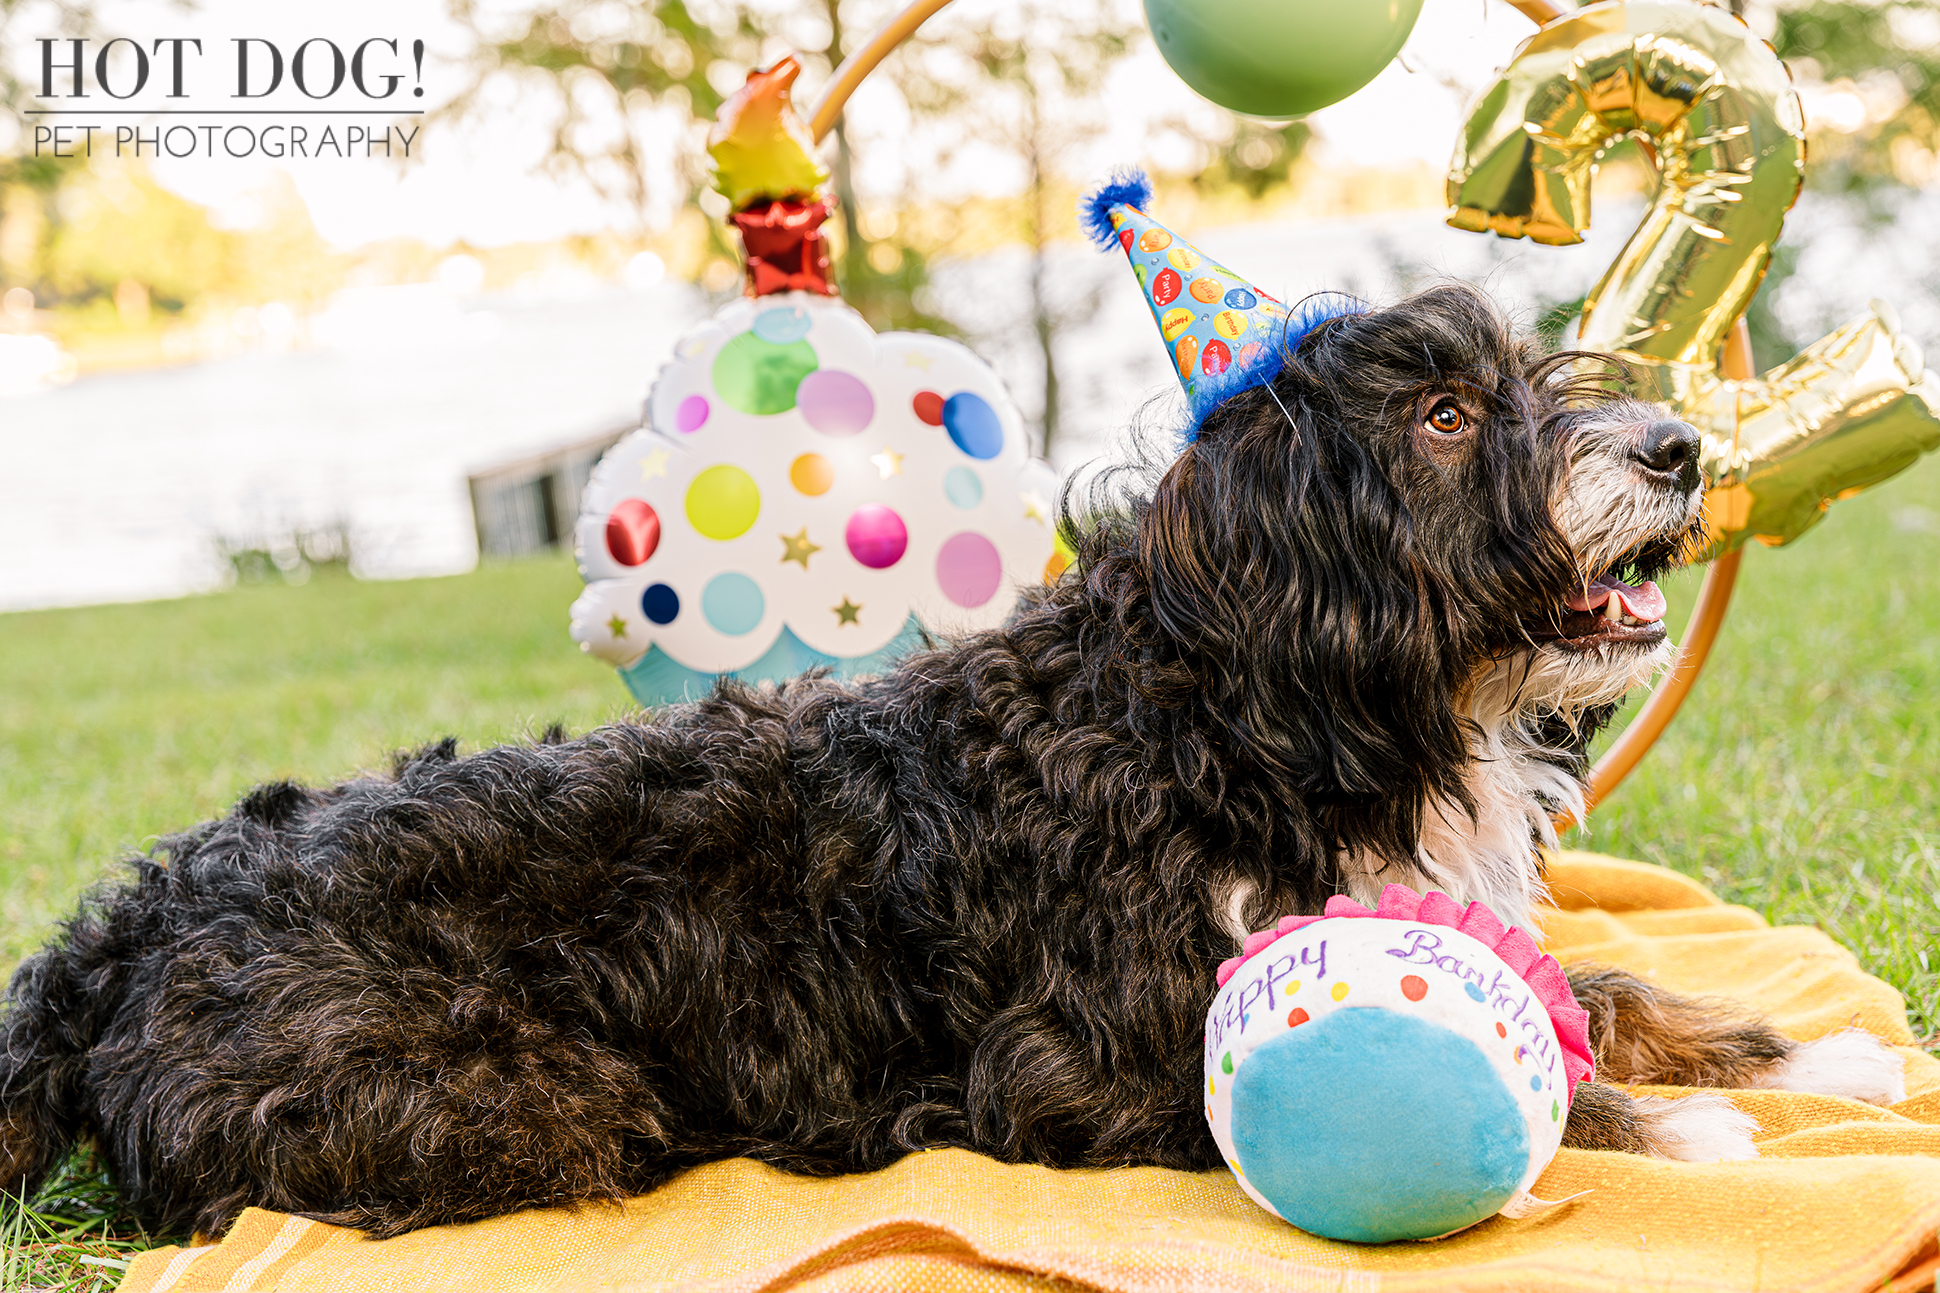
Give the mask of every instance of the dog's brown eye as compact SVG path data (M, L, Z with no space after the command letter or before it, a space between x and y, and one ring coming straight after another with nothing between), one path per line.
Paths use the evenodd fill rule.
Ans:
M1428 416L1427 425L1436 432L1447 435L1456 435L1467 428L1467 419L1460 407L1451 401L1445 401L1435 406Z

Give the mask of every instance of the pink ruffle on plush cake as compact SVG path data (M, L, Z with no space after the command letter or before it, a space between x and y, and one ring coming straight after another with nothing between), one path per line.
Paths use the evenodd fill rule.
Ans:
M1531 936L1518 927L1506 926L1482 903L1476 902L1463 909L1445 894L1433 891L1423 895L1399 884L1386 885L1372 910L1340 894L1329 899L1321 915L1285 916L1272 928L1252 933L1244 941L1241 954L1220 964L1216 981L1223 988L1243 963L1285 935L1321 920L1336 918L1372 918L1421 923L1455 929L1485 945L1528 984L1548 1012L1560 1044L1571 1098L1578 1083L1593 1076L1594 1062L1588 1037L1588 1014L1576 1004L1563 969L1554 958L1542 953Z

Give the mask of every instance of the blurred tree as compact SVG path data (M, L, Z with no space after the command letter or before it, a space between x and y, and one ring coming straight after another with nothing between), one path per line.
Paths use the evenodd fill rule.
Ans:
M201 299L227 307L273 300L299 307L318 302L341 282L341 265L325 246L291 180L282 175L259 195L260 217L247 229L218 228L206 209L156 184L142 165L126 160L80 169L63 185L58 202L61 218L46 240L40 281L50 300L69 307L112 305L124 324L146 323L150 310L179 316Z
M1060 388L1055 343L1060 331L1097 310L1096 292L1080 293L1076 299L1055 300L1045 258L1048 244L1073 228L1069 207L1051 202L1075 148L1103 133L1108 124L1099 100L1108 75L1142 28L1114 12L1111 6L1063 0L1023 0L974 23L947 23L901 59L896 80L914 112L934 118L950 117L965 144L1008 151L1023 163L1023 235L1030 252L1029 321L1041 364L1041 452L1049 453L1060 424Z
M1196 138L1211 151L1209 163L1193 180L1194 187L1205 194L1234 186L1256 201L1289 184L1292 166L1313 136L1311 129L1304 121L1276 123L1226 116L1229 127L1210 137L1202 130Z
M1935 0L1806 0L1805 4L1783 0L1763 21L1807 104L1808 153L1807 182L1812 189L1857 207L1860 218L1868 222L1891 221L1906 191L1932 184L1940 175L1940 3ZM1791 358L1810 337L1794 337L1780 319L1776 304L1799 264L1800 247L1788 239L1780 244L1746 315L1758 367L1763 370ZM1734 13L1743 9L1742 0L1731 0Z
M35 84L20 74L38 63L21 49L34 39L55 31L70 37L92 38L100 35L91 4L57 0L0 0L0 286L19 285L40 289L41 261L46 241L60 222L56 196L63 182L83 169L73 161L35 155L29 141L34 121L27 115L38 107Z
M468 84L437 114L449 120L481 113L492 103L490 86L502 75L552 92L551 146L544 163L557 172L581 176L602 193L628 203L647 222L655 206L672 210L686 204L706 177L700 139L725 95L737 88L758 57L765 28L753 10L735 0L661 0L641 5L615 4L608 0L556 0L511 16L473 0L450 0L450 11L478 40L467 66ZM671 193L656 193L655 172L663 169L675 186Z
M1884 4L1861 0L1815 0L1778 9L1773 44L1818 111L1807 114L1812 147L1808 174L1815 187L1852 191L1887 184L1921 188L1936 177L1935 154L1940 151L1940 4L1932 0L1889 0Z
M877 329L916 329L950 336L959 331L947 317L923 308L929 276L928 257L918 248L893 236L872 239L854 179L855 150L845 115L837 118L830 132L836 149L831 168L842 232L838 277L845 299ZM840 0L810 0L829 37L820 48L831 70L840 65L857 43L847 38L854 25L845 23Z

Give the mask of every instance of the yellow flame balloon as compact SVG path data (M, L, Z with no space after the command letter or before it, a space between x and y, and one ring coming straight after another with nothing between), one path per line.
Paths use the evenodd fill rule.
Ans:
M1552 244L1576 244L1590 224L1590 183L1603 152L1627 136L1640 139L1656 156L1661 182L1644 219L1586 301L1579 344L1628 360L1646 397L1667 401L1704 433L1711 551L1727 551L1752 536L1770 544L1788 542L1820 519L1829 503L1891 476L1940 443L1940 383L1884 305L1836 330L1762 378L1734 382L1717 372L1721 342L1756 292L1804 172L1803 116L1788 74L1773 50L1726 10L1677 0L1606 0L1549 23L1524 44L1469 116L1449 177L1452 226Z

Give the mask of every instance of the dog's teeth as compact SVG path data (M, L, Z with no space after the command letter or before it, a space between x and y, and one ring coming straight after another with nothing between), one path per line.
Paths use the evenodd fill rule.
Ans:
M1603 617L1614 624L1621 621L1621 607L1618 599L1613 595L1606 601L1603 611Z

